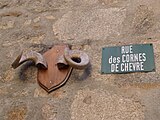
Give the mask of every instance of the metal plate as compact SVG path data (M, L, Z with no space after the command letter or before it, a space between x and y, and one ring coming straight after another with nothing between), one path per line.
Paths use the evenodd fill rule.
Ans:
M134 45L130 45L120 46L110 47L102 48L102 59L101 72L102 74L107 73L122 73L139 72L144 72L155 71L154 55L153 50L153 45L151 44L136 44Z

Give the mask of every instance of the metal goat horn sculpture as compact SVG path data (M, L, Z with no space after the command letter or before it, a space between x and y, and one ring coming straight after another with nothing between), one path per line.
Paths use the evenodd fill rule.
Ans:
M69 45L56 45L42 55L40 53L33 51L26 51L21 53L12 64L12 66L14 69L18 67L22 64L27 61L33 61L38 68L38 73L37 80L40 86L46 90L48 92L50 92L60 87L65 84L67 80L68 80L73 68L78 69L84 69L88 66L89 62L89 57L85 52L78 50L72 50L67 46Z
M78 69L83 69L87 67L89 63L89 58L87 54L86 53L79 50L71 50L68 48L65 49L64 57L67 63L72 67Z
M14 69L18 67L22 64L27 61L31 61L30 60L35 62L35 64L37 67L41 67L45 69L47 69L47 64L45 60L41 54L37 52L33 51L24 51L26 52L23 51L16 59L12 64L12 66Z

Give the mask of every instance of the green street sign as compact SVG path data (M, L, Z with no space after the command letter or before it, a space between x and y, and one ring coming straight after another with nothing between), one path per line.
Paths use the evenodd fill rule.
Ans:
M155 71L154 55L153 50L153 45L151 44L136 44L134 45L128 45L122 46L108 47L102 48L102 59L101 72L102 74L107 73L105 74L114 73L122 73L139 72L144 72Z

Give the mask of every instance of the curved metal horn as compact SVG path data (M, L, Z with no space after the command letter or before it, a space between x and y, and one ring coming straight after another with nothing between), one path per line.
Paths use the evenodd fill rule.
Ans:
M35 62L35 65L44 69L47 69L47 62L46 61L40 53L34 51L30 51L28 52L22 52L16 59L12 64L12 67L15 69L16 68L25 62L30 60Z
M65 59L63 55L62 55L58 58L57 65L59 70L64 69L69 67L69 66Z
M78 69L83 69L87 67L89 63L89 58L87 54L79 50L71 50L68 48L65 49L64 57L67 63L72 67Z

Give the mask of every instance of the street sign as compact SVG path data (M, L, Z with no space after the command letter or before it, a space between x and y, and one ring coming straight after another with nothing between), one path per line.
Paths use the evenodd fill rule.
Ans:
M153 45L151 44L135 44L133 45L118 46L112 47L108 47L102 48L102 59L101 72L102 74L107 73L105 74L114 73L122 73L139 72L144 72L155 71L154 55L153 50Z

